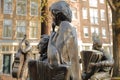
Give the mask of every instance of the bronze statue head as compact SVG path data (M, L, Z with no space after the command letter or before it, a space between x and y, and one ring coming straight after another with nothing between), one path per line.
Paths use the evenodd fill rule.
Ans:
M40 54L45 53L43 52L47 51L48 41L49 43L49 36L47 35L43 35L42 34L41 39L37 47L38 47Z
M30 45L30 42L27 40L25 40L25 45L28 46Z
M99 40L94 40L93 45L93 49L96 50L100 50L102 47L102 42Z
M50 10L52 14L53 21L55 25L59 26L60 22L63 21L67 21L71 22L72 18L72 11L70 9L69 4L64 1L57 1L59 2L55 2L55 3L51 5Z
M92 35L93 44L92 48L95 50L100 50L102 47L102 40L101 42L100 37L95 31Z

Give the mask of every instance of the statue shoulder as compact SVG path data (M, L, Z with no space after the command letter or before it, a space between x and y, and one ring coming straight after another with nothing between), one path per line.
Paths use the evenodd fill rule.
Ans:
M112 54L108 53L106 50L102 49L103 54L103 58L107 59L105 60L113 61L113 59Z
M72 30L72 24L71 26L70 22L66 21L62 21L60 25L60 29L64 31L68 30Z

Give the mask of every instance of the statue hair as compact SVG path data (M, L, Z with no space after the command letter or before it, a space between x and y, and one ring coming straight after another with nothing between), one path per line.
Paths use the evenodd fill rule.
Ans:
M59 2L54 2L56 3L52 4L49 10L51 11L52 15L58 19L60 19L62 21L67 21L71 22L72 20L72 12L70 8L68 3L64 1L57 1Z

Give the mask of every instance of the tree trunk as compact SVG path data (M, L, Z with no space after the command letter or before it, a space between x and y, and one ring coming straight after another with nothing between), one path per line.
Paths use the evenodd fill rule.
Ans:
M110 7L111 7L112 13L112 22L113 36L113 56L114 60L113 73L113 77L117 77L120 76L120 0L107 0Z
M41 4L43 5L41 11L41 15L43 18L42 22L41 23L41 35L44 34L48 34L49 33L48 22L48 15L47 17L48 13L48 11L47 7L48 9L47 0L41 0Z
M113 76L115 77L120 76L120 14L119 10L115 10L117 11L112 11L112 22L113 36L113 53L114 63Z

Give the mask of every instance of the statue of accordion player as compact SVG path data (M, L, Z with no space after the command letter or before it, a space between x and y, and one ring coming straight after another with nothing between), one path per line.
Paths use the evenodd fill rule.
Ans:
M93 50L85 50L81 51L81 55L82 69L82 76L81 74L82 80L111 80L111 76L110 73L111 75L111 70L114 63L114 61L111 54L106 52L104 52L106 51L102 49L102 42L99 40L94 40L93 43L93 47L92 45Z
M95 63L100 62L103 55L103 53L96 50L83 50L81 53L81 58L83 71L82 78L84 80L88 80L93 74L99 70L99 68L95 67L96 66L92 67L91 68L90 63Z

